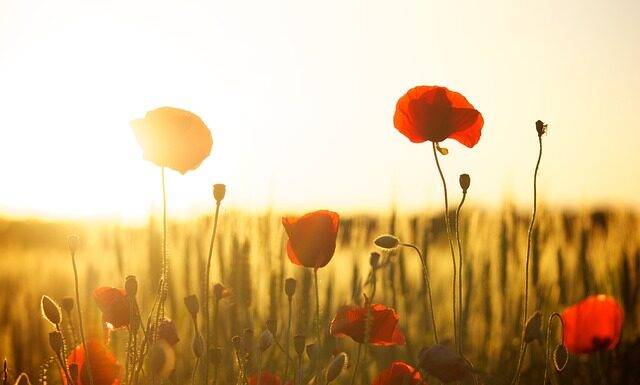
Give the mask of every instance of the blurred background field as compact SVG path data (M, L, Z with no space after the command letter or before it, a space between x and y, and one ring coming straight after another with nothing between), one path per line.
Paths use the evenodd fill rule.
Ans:
M124 287L125 276L132 274L139 278L138 298L144 318L152 306L161 264L161 220L152 217L146 225L134 226L105 221L50 222L39 220L0 220L0 356L6 357L11 374L26 371L34 381L52 353L46 337L51 327L40 315L40 297L45 293L57 301L73 294L73 273L65 236L76 233L81 241L77 257L85 322L88 335L101 336L100 313L90 294L98 286ZM622 342L606 359L610 383L637 383L640 373L639 313L640 241L638 212L622 210L564 210L542 208L533 235L532 282L532 308L543 311L545 318L590 294L606 293L619 299L625 311ZM463 209L460 230L464 254L464 350L468 358L485 373L482 378L487 383L509 383L519 344L527 226L531 215L505 204L501 210ZM233 367L230 336L241 335L244 328L252 328L258 336L268 319L278 319L278 339L283 342L288 304L282 287L286 277L298 278L298 290L294 297L293 334L313 335L313 297L311 273L288 262L285 250L286 235L277 213L250 214L231 210L222 210L214 254L212 280L231 288L232 295L221 302L219 333L228 369ZM372 291L368 283L370 253L377 250L371 241L382 233L394 233L404 242L414 243L425 252L430 270L436 318L441 339L451 340L451 265L442 212L435 211L417 215L395 213L342 217L336 253L328 266L319 271L322 325L326 329L340 304L362 303L362 294ZM425 319L424 307L428 305L418 257L409 248L389 256L391 263L379 271L375 302L395 308L400 316L400 327L407 337L406 346L373 348L368 362L363 365L371 379L395 359L414 363L419 350L433 342L429 318ZM181 382L188 381L194 362L191 346L193 329L182 298L196 292L202 299L202 286L212 221L209 215L186 221L168 223L168 247L170 262L170 284L167 313L177 324L179 333L177 374ZM572 356L567 370L559 375L561 383L591 383L596 373L591 358ZM522 383L542 383L544 364L542 344L534 343L527 353ZM269 349L264 367L282 374L283 358L278 349ZM354 359L357 345L349 339L329 339L334 351L345 351ZM124 361L125 330L114 334L110 345L120 360ZM225 384L235 382L233 370L221 374ZM50 383L60 382L56 372L48 377ZM350 371L338 380L348 384ZM555 327L552 345L560 341Z

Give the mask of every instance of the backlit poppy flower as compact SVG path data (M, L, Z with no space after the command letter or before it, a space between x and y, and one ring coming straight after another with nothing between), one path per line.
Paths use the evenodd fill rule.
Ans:
M263 372L251 376L247 378L249 385L258 385L258 376L260 376L260 385L281 385L281 379L277 375L264 371Z
M111 287L99 287L93 291L94 300L95 300L102 313L102 320L110 330L116 330L128 326L130 319L130 313L129 302L126 297L126 294L124 290Z
M589 297L567 308L562 314L564 343L570 352L582 354L589 354L599 350L612 350L620 340L623 318L623 310L616 300L612 297L601 295Z
M442 382L446 384L455 381L463 381L471 377L474 371L464 358L459 355L450 348L444 345L439 344L435 344L422 350L419 355L418 366L421 369L437 378Z
M331 334L338 337L348 336L358 343L365 343L365 321L367 318L367 306L370 310L370 316L369 320L370 324L368 340L367 342L374 345L390 346L391 345L400 345L405 343L405 337L398 328L399 317L394 309L388 308L380 304L376 304L368 305L368 301L364 307L354 306L341 306L338 310L337 314L331 323L330 330Z
M196 169L202 162L210 154L213 142L210 130L198 116L188 111L171 107L160 107L147 113L144 119L136 119L130 122L137 140L143 150L144 158L161 167L168 167L184 174L188 171Z
M330 261L335 251L337 234L339 225L339 215L334 212L326 210L321 210L306 214L301 217L283 217L282 222L289 238L287 245L287 254L290 260L295 264L316 269L323 267Z
M422 381L420 373L409 365L403 362L393 362L390 367L373 380L372 385L397 385L401 384L406 385L413 385L426 384L426 382Z
M120 378L122 374L122 369L116 360L114 355L98 340L89 340L87 343L87 348L89 352L90 366L94 385L116 385L120 384ZM76 364L78 367L78 376L76 385L90 385L89 375L85 361L85 352L81 343L70 353L66 361L67 365ZM66 377L62 375L63 383L67 385Z
M473 147L479 140L484 122L482 115L467 100L463 95L440 86L418 86L411 89L398 100L394 116L394 127L414 143L421 143L427 141L440 142L448 138L454 139L468 147Z

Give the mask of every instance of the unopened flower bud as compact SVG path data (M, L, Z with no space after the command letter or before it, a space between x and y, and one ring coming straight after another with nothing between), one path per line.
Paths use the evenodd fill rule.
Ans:
M135 297L137 293L138 287L138 283L135 275L130 275L126 277L125 282L125 291L127 296Z
M542 332L542 314L540 311L536 311L527 321L525 325L524 339L525 343L529 343L535 340L543 341Z
M546 124L540 120L539 120L535 122L536 128L536 130L538 134L538 136L541 136L546 133L547 129L547 124Z
M568 351L565 345L561 344L555 347L553 354L553 360L555 368L559 373L564 370L568 362L569 356Z
M75 302L73 297L66 297L61 300L61 306L64 311L69 314L73 310Z
M198 332L195 333L192 344L192 349L195 357L198 358L202 357L205 347L205 341L203 335Z
M302 355L304 353L306 337L303 335L297 335L295 336L294 337L294 348L296 352L298 355Z
M463 192L465 194L470 186L470 181L471 183L470 176L467 174L461 174L459 178L459 182Z
M386 234L384 235L379 236L374 240L374 244L379 247L383 249L393 249L399 246L399 239L392 235Z
M67 236L67 238L69 250L72 255L75 255L79 242L79 236L74 234Z
M194 318L196 317L198 312L199 312L199 301L197 295L193 294L184 297L184 302L187 309L191 316Z
M346 369L348 362L348 355L344 352L339 353L330 363L327 368L326 377L326 382L327 384L334 380L339 376L343 369Z
M273 335L269 330L264 330L261 334L258 339L258 347L262 353L263 352L266 351L272 344L274 340Z
M213 187L213 192L214 198L218 204L224 199L226 192L226 186L223 184L214 184Z
M295 278L287 278L285 281L284 290L289 299L293 296L296 290L297 282Z
M61 354L63 349L64 344L63 339L62 333L58 331L54 331L49 333L49 342L50 346L55 353L57 354Z
M277 333L277 320L275 319L270 319L266 321L266 324L267 328L271 333L274 337Z
M370 255L370 265L373 269L377 269L379 267L380 255L378 252L372 252Z
M49 296L43 295L41 299L41 311L44 318L54 325L60 324L61 320L61 312L59 307Z

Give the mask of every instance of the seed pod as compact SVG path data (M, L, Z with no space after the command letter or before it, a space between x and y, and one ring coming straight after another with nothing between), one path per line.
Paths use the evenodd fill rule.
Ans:
M546 124L540 120L539 120L535 122L536 128L536 130L538 134L538 136L541 136L546 133L547 129L547 124Z
M465 194L470 186L470 181L471 183L470 176L467 174L461 174L459 178L459 182L463 192Z
M561 344L555 347L553 354L553 360L555 369L559 372L564 370L568 362L569 356L568 351L565 345Z
M59 325L61 321L61 312L59 307L51 298L44 294L41 299L41 311L44 318L54 325Z
M271 333L274 337L277 333L277 320L275 319L270 319L266 321L266 326L267 328Z
M61 354L63 349L64 343L62 334L58 331L54 331L49 333L49 342L50 346L55 353L59 355L60 354Z
M75 255L79 242L79 236L75 234L72 234L67 237L68 244L69 250L72 255Z
M61 306L64 311L69 314L73 310L75 302L73 297L66 297L61 300Z
M295 336L294 337L294 348L296 352L298 355L302 355L304 351L305 347L305 343L306 337L303 335L297 335Z
M327 368L326 379L327 384L334 380L341 374L342 370L347 368L348 362L348 357L346 353L342 352L336 356L330 363Z
M527 321L525 325L524 339L525 343L529 343L535 340L542 342L543 341L542 330L541 331L542 325L542 314L540 311L536 311Z
M380 255L378 252L372 252L370 255L370 265L373 269L377 269L379 267Z
M126 277L125 282L125 291L127 296L135 297L137 293L138 287L138 283L135 275L130 275Z
M197 331L193 339L192 346L192 350L196 358L200 358L203 355L205 347L205 341L203 336L198 332Z
M199 312L199 301L197 295L193 294L192 294L185 297L184 298L184 302L186 307L188 311L194 319L196 317L198 312Z
M218 204L224 199L226 192L226 186L223 184L214 184L213 187L213 192L214 198Z
M399 246L399 239L392 235L386 234L384 235L379 236L374 240L374 244L379 247L383 249L393 249Z
M258 339L258 347L262 353L263 352L266 351L272 344L274 340L273 335L269 330L264 330L261 334Z
M292 278L287 278L285 281L284 289L286 294L289 298L290 299L294 294L296 290L297 283L296 279Z

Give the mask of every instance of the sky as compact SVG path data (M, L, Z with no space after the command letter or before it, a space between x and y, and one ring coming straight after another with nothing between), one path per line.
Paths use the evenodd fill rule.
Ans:
M213 208L212 183L227 184L226 206L250 210L309 211L324 208L343 212L388 211L393 203L401 210L440 208L444 200L430 144L413 144L392 126L397 99L415 85L441 85L461 93L483 114L485 122L480 142L471 150L450 139L441 144L451 152L441 160L454 203L459 199L458 174L469 173L472 180L467 202L480 206L499 206L507 200L526 207L532 199L532 176L538 149L535 120L548 122L539 181L540 200L549 206L576 207L599 205L640 208L640 162L638 118L640 79L640 1L548 0L529 2L501 1L349 1L345 0L305 1L89 1L0 0L0 214L14 216L140 218L157 211L161 200L160 168L144 160L128 122L159 106L173 106L196 112L213 132L213 151L200 168L184 175L171 171L167 175L167 196L170 215L184 216Z

